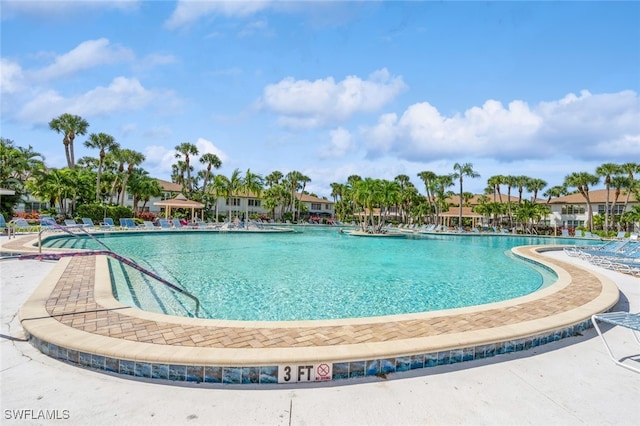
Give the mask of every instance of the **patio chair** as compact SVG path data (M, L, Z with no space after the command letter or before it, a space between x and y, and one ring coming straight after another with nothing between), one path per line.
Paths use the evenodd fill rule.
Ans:
M182 228L183 226L180 220L181 219L172 219L171 222L174 228L179 229L177 228Z
M29 224L26 219L20 218L15 218L10 221L10 224L15 232L37 232L41 230L41 227L38 225Z
M143 227L146 229L159 229L161 228L156 226L150 221L143 221Z
M161 229L169 229L171 228L171 224L169 220L167 219L158 219L158 223L159 223Z
M104 218L102 223L100 223L101 228L108 229L114 229L116 226L112 218L107 218Z
M66 227L81 227L82 225L75 222L75 220L71 219L65 219L64 222Z
M614 326L619 326L630 329L636 340L640 345L640 339L637 334L640 333L640 313L615 312L609 312L611 313L596 314L591 317L595 329L602 340L611 359L618 365L636 372L640 373L640 368L632 366L622 361L632 359L637 362L637 355L618 358L614 355L601 330L598 324L598 322L608 323Z
M88 227L92 229L95 228L95 225L92 219L90 218L82 218L82 224L86 227Z
M133 218L121 218L119 219L120 225L120 227L124 229L134 229L137 227Z

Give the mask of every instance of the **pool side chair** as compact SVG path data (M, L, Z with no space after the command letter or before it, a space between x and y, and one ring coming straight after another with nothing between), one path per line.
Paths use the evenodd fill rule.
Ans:
M626 235L626 232L624 231L619 231L616 237L616 239L624 239Z
M39 232L42 228L38 225L33 225L28 223L26 219L20 218L15 218L10 221L10 223L15 233L16 232L25 232L29 233L34 232Z
M0 233L4 233L8 227L5 219L3 215L1 213L0 216Z
M109 229L111 230L116 229L116 226L112 218L108 218L108 217L103 219L103 222L100 223L100 227L103 229Z
M82 223L84 227L88 228L88 230L94 230L96 227L92 219L90 218L82 218Z
M583 238L583 234L582 230L575 230L575 237Z
M562 237L570 237L568 229L562 229L561 234Z
M172 219L171 222L174 228L177 229L183 228L183 226L179 219Z
M169 229L171 228L171 224L169 220L167 219L158 219L158 223L159 223L161 229Z
M607 351L614 363L624 368L640 373L640 367L636 367L622 361L634 360L640 366L638 359L638 354L619 358L614 354L610 346L606 340L602 332L598 323L600 322L622 327L630 330L634 336L636 341L640 344L640 340L639 336L640 330L640 313L616 312L608 312L610 313L597 314L593 315L591 319L595 329L602 340Z
M149 221L143 221L143 225L144 229L149 229L151 230L160 229L160 227L154 225L153 222Z

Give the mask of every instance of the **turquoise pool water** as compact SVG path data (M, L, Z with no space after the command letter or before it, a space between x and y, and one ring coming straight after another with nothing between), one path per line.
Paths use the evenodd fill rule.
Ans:
M202 303L200 317L237 320L293 320L365 317L429 311L484 304L509 299L528 294L556 279L550 271L510 257L509 250L515 246L533 244L570 244L576 241L563 239L480 235L427 235L409 238L361 238L339 233L335 228L305 227L302 232L277 234L269 233L161 232L108 234L98 237L113 250L196 295ZM187 316L194 310L189 300L169 292L156 282L149 282L137 272L114 261L110 261L115 293L121 302L160 312ZM104 248L87 238L64 237L46 241L46 245L96 249Z

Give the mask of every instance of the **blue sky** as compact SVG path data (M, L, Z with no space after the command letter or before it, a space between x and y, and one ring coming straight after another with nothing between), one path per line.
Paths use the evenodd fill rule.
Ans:
M471 162L481 178L465 180L465 191L481 193L492 175L525 175L546 180L550 186L561 184L567 174L576 171L594 172L600 163L640 161L640 2L374 2L190 1L25 1L1 1L1 136L42 153L50 167L66 165L61 137L48 128L47 122L63 113L79 114L90 122L89 131L110 133L122 146L142 152L147 157L143 167L156 177L169 179L176 144L193 142L201 153L215 152L224 163L218 173L229 175L236 169L262 174L297 170L312 178L307 190L328 197L331 182L345 182L349 175L390 179L405 173L424 192L416 173L427 170L440 174L452 173L454 163ZM82 146L87 135L76 141L76 158L97 153Z

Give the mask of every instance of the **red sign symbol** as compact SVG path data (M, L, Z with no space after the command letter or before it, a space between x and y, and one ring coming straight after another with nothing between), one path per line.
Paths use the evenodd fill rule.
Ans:
M317 368L317 372L319 376L327 376L329 373L329 366L326 364L320 364Z

